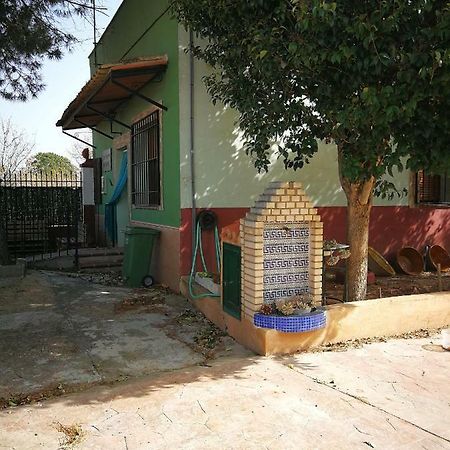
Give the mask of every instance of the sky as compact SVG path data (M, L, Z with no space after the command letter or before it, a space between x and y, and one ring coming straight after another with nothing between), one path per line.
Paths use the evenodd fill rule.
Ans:
M51 151L62 155L69 156L77 141L63 134L61 128L55 125L65 109L74 98L90 77L89 71L88 56L93 48L93 29L92 25L79 19L66 24L67 29L75 35L81 42L75 45L72 51L64 55L62 59L55 61L45 60L42 69L42 73L46 88L34 99L24 102L13 102L0 99L0 116L3 120L10 118L15 127L25 131L29 140L35 143L34 153ZM122 0L102 0L101 5L106 8L105 14L97 13L97 37L99 37L113 16Z

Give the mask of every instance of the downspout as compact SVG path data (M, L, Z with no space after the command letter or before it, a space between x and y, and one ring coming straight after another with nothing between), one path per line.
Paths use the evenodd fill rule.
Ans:
M191 211L192 255L194 255L196 232L196 201L195 172L194 135L194 56L191 50L189 53L189 81L190 85L189 90L190 124L190 166L191 188L191 204L192 208ZM192 49L194 38L192 29L189 32L189 48ZM194 260L193 264L195 264Z

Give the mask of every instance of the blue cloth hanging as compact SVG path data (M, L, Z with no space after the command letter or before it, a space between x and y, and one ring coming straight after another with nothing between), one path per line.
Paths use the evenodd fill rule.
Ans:
M128 160L127 156L127 152L124 152L122 158L119 174L118 180L115 186L114 190L110 199L105 205L105 228L108 236L112 241L114 245L117 241L117 229L116 210L116 206L123 192L127 182L128 173L127 164Z

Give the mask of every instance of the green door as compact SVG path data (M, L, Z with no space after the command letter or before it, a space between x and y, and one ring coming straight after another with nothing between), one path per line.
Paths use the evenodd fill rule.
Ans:
M238 319L241 319L241 247L227 243L223 243L223 273L222 277L223 287L223 309L225 312Z

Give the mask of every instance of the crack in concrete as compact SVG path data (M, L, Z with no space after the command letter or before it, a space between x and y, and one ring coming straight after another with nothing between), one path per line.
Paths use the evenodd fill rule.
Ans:
M317 379L297 370L295 370L297 373L310 379L314 382L336 391L343 395L348 396L373 408L388 415L406 423L420 430L433 436L446 442L450 443L450 440L445 437L438 434L404 418L390 412L374 404L370 403L371 402L348 392L344 391L340 389L336 386L331 386L327 383ZM411 377L406 376L410 379Z

